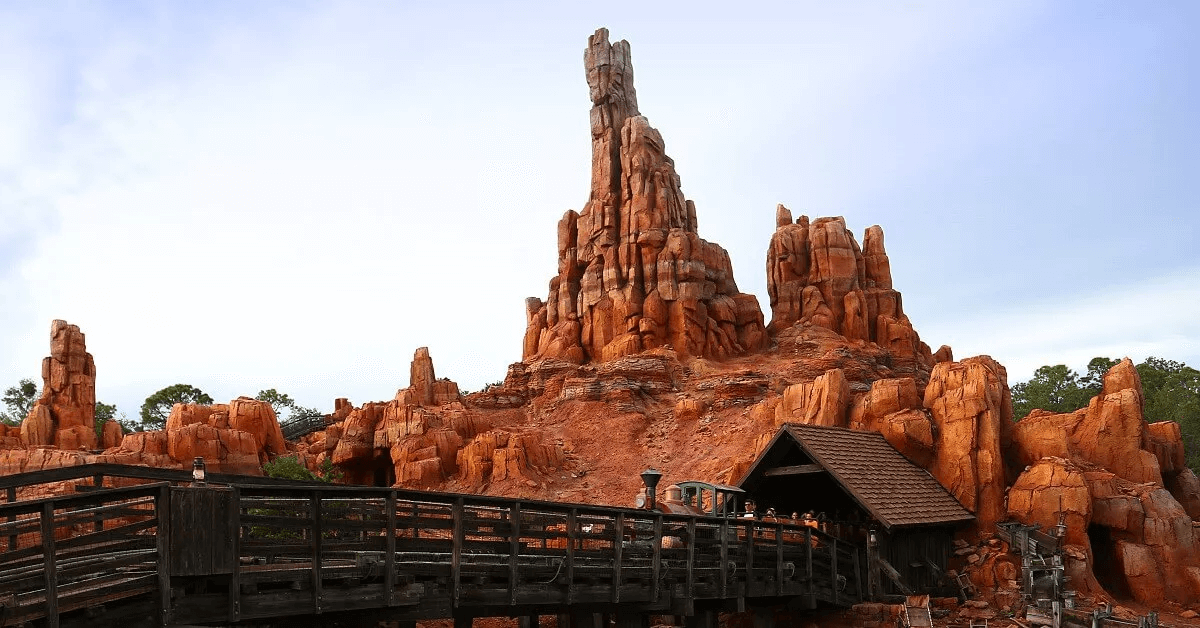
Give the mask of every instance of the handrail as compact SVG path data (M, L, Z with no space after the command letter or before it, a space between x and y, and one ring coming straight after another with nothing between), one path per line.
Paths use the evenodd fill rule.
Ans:
M115 498L119 499L154 494L162 487L170 483L164 482L134 486L105 489L72 495L60 495L8 503L0 503L0 516L40 513L44 505L51 504L56 508L111 501Z

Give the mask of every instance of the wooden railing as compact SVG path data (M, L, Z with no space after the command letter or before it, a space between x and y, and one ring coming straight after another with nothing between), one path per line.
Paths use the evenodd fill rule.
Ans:
M84 608L103 605L106 601L140 595L160 590L167 576L157 560L166 539L159 527L168 490L164 482L87 494L72 495L0 504L0 537L4 546L0 559L0 626L17 626L33 620L45 618L45 625L57 627L60 614Z
M386 609L392 618L426 619L510 614L515 609L553 614L576 608L618 608L632 612L692 615L696 604L732 603L755 598L798 598L809 607L821 602L847 606L865 598L859 548L812 528L759 520L685 516L611 507L381 488L302 484L243 477L229 484L197 486L159 482L123 488L95 488L78 495L0 504L0 542L9 543L0 558L0 602L6 609L0 627L45 616L48 626L60 614L124 597L141 596L141 605L159 614L154 623L210 623L376 609ZM186 474L106 465L106 476L136 475L181 480ZM63 470L26 479L92 479L100 486L99 464L69 473Z

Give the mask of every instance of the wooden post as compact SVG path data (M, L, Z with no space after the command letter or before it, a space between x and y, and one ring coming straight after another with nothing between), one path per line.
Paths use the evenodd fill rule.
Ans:
M473 618L469 616L456 615L454 618L454 628L472 628L473 624Z
M397 508L397 495L395 490L389 492L385 502L385 507L387 519L386 530L384 567L385 565L385 590L384 601L386 606L390 607L394 605L395 570Z
M522 615L518 620L518 628L539 628L540 624L540 619L538 613L535 612L528 615Z
M170 561L169 551L171 531L170 526L170 488L167 484L160 488L155 504L157 553L156 562L159 594L160 626L165 627L169 625L171 617L171 597L170 574L168 568Z
M573 604L575 589L575 551L578 539L577 509L572 507L568 512L567 523L566 573L567 583L567 605ZM560 628L566 627L560 624Z
M240 598L241 594L240 579L240 562L241 540L240 517L240 489L236 486L232 486L231 504L228 512L229 519L228 524L231 535L232 569L229 590L229 618L232 623L240 620Z
M776 538L776 594L782 597L783 593L784 564L783 557L783 528L782 524L776 523Z
M809 602L810 606L815 600L815 583L813 563L813 551L812 534L813 528L805 525L805 541L806 575L808 582L808 588Z
M873 600L879 599L882 594L880 569L879 560L879 549L875 530L872 529L868 531L867 558L867 575L868 585L867 587L868 599Z
M98 532L103 530L103 516L98 513L93 516L93 531ZM93 486L98 489L103 486L103 480L104 476L101 474L93 474Z
M728 543L729 529L727 517L722 517L719 532L721 536L720 541L720 578L719 582L721 598L726 598L728 589L728 572L729 550Z
M11 504L15 502L17 498L17 494L16 487L8 487L6 490L7 503ZM15 532L8 537L8 548L10 552L17 548L18 536ZM17 521L17 515L12 514L8 516L8 522L13 522Z
M857 599L860 602L864 601L861 573L859 550L859 547L854 547L852 553L854 568L855 588Z
M509 589L510 605L516 605L518 585L518 564L520 547L521 523L521 509L520 502L514 502L510 508L510 545L509 568Z
M314 491L310 499L310 504L312 512L311 541L312 551L312 585L313 611L316 615L321 613L322 582L321 563L322 543L321 498L319 492Z
M663 518L661 514L655 514L653 526L652 550L651 585L651 602L657 602L661 593L660 588L661 566L661 555L663 535Z
M461 592L461 562L464 538L463 518L464 514L464 497L456 497L452 507L452 517L453 521L451 569L451 587L452 607L457 609ZM459 618L456 618L456 628L462 628L459 624Z
M613 573L612 580L612 603L617 605L620 601L620 591L622 574L624 524L624 513L618 512L615 517Z
M754 594L752 590L753 581L754 557L754 531L755 525L753 519L748 519L746 527L746 549L747 553L746 562L746 589L743 595L752 597Z
M838 597L838 589L837 585L838 577L838 566L837 537L832 537L830 547L831 565L833 600L834 605L839 604Z
M694 572L696 537L696 520L694 516L688 519L686 526L687 542L686 588L686 597L684 602L686 611L685 615L692 615L694 611L694 593L695 577Z
M43 505L40 524L44 569L46 616L46 624L48 628L58 628L59 620L57 591L57 579L55 549L54 503L49 501Z

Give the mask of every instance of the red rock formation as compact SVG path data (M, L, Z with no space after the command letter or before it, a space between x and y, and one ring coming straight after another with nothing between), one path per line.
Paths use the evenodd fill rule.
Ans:
M462 400L457 383L444 378L440 380L436 378L432 361L427 347L422 347L417 349L410 367L410 386L397 392L395 399L403 405L438 406Z
M551 282L546 303L532 297L526 303L528 324L523 347L523 359L556 358L577 364L589 361L607 361L668 344L683 355L725 357L757 351L768 342L756 297L738 292L727 251L698 237L695 205L684 198L673 162L666 154L662 137L638 111L628 42L609 43L607 29L600 29L590 39L584 62L592 101L592 176L590 196L582 212L567 211L558 227L559 272Z
M877 225L866 229L862 251L841 218L818 218L810 224L808 216L802 216L793 224L791 211L779 204L776 211L777 228L768 248L767 275L773 319L768 328L773 335L801 321L833 330L851 341L869 341L889 349L898 371L908 373L929 370L936 361L926 344L922 343L902 310L900 293L893 289L889 260L884 250L882 229ZM937 361L947 361L951 358L949 347L942 347Z
M1005 368L989 357L979 356L956 362L943 362L935 366L925 392L924 405L930 412L938 433L935 457L929 470L962 504L976 515L978 528L987 529L1004 518L1003 493L1006 477L1003 454L1011 441L1012 409Z
M76 325L71 325L62 320L54 320L51 331L51 355L44 359L42 366L43 391L22 426L22 441L28 446L54 445L61 449L95 449L97 442L95 427L95 366L92 356L86 351L84 335Z
M776 424L780 425L790 422L830 426L846 426L850 391L844 372L840 369L832 369L811 382L795 384L785 389L781 400L776 408Z

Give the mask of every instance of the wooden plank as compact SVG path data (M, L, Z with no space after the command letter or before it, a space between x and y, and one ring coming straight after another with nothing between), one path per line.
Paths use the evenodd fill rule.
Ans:
M319 492L313 492L310 499L312 517L311 532L312 560L312 606L314 614L320 614L322 610L321 605L322 583L321 570L323 537L321 503L321 496Z
M451 559L451 604L453 608L458 608L462 590L461 583L461 567L464 532L463 526L464 498L460 496L453 502L452 513L453 525Z
M652 542L652 572L651 601L658 601L661 594L660 588L661 566L661 560L663 537L663 518L661 514L656 514L654 518Z
M395 567L397 508L397 496L395 491L391 491L388 495L385 508L387 513L385 557L384 561L385 569L385 590L384 597L385 605L390 607L395 605L395 581L396 571Z
M687 543L686 584L684 605L686 610L685 615L691 615L694 603L695 591L695 548L697 543L696 534L696 522L695 518L689 518L686 525Z
M578 532L577 511L574 507L568 511L567 524L567 548L566 552L567 588L567 605L573 604L575 589L575 552L578 541Z
M719 591L721 599L728 597L728 572L729 550L728 540L730 531L727 518L722 518L719 530L720 537L720 548L719 553L721 566L720 567Z
M620 603L620 588L622 580L622 574L624 526L624 512L618 512L615 518L613 548L612 585L612 603L616 604Z
M817 464L804 464L800 465L783 466L765 470L764 477L773 477L790 476L823 473L827 471L821 465Z
M776 594L782 597L783 593L784 565L783 525L777 523L775 531L776 537Z
M831 587L833 591L833 605L839 605L837 584L838 576L838 564L837 537L833 537L830 544L831 550L830 554L831 558Z
M754 532L755 524L753 519L747 519L745 528L746 530L746 589L744 593L747 596L752 596L751 588L753 584L754 554Z
M240 490L235 485L232 489L226 515L228 519L226 523L231 536L229 543L231 544L230 551L232 561L229 591L229 619L232 623L240 620L241 592L241 567L240 563L241 545L240 498Z
M520 551L521 525L521 505L519 501L513 503L509 508L510 527L509 566L509 605L515 605L519 578L518 560Z
M159 624L162 628L169 624L171 611L171 593L169 569L169 554L171 531L169 522L170 518L170 486L162 483L159 488L155 504L157 551L157 569Z
M854 568L855 587L857 600L859 602L865 601L865 596L863 595L860 563L859 560L859 547L854 547L852 551L852 557Z
M48 628L58 628L59 621L57 579L55 553L55 545L54 506L53 502L45 502L42 509L41 520L41 538L44 558L45 584L46 624Z
M804 528L805 533L804 537L806 558L806 576L808 583L808 594L811 599L815 599L815 582L813 562L812 528L806 525Z

